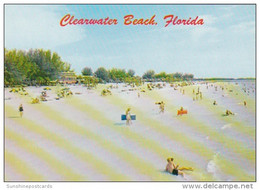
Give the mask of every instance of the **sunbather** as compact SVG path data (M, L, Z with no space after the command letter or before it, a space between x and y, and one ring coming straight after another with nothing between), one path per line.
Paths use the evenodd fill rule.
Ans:
M230 115L234 115L234 113L229 110L226 110L226 114L227 116Z
M171 158L168 158L167 161L168 162L166 166L166 171L172 174L177 176L180 175L183 177L184 177L184 173L178 169L179 165L175 165L173 161L175 159Z

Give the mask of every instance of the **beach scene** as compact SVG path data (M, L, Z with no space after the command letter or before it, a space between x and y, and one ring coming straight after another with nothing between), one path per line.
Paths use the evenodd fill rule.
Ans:
M4 178L6 182L20 181L158 181L187 182L191 181L254 182L256 178L256 93L255 58L255 5L249 5L73 5L5 5L4 100ZM106 15L117 20L117 26L83 25L71 25L61 26L60 23L68 13L76 18L105 18ZM174 25L165 26L164 16L170 13L181 19L201 19L203 24L198 26ZM144 25L125 26L123 18L130 12ZM153 17L155 25L146 26L139 19ZM232 24L229 18L235 18ZM243 16L247 11L248 17Z

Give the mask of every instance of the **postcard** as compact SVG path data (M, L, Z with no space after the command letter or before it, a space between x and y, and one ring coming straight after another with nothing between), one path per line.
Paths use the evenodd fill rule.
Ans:
M103 182L107 181L118 182L166 182L256 182L256 4L19 4L9 3L4 5L4 182Z

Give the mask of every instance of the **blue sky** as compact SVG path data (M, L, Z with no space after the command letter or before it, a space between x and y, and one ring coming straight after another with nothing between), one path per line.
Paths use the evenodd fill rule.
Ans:
M157 73L163 71L170 73L177 72L192 73L197 77L255 77L255 5L5 5L5 47L8 49L17 49L28 50L31 48L38 48L49 49L58 53L62 58L62 60L70 63L77 73L81 72L82 68L86 66L90 67L95 71L97 68L102 66L108 69L115 67L126 69L134 69L137 75L141 75L149 69L153 69ZM99 19L108 17L118 19L118 25L113 26L89 25L82 25L60 27L59 23L62 17L68 13L78 18L92 18ZM168 14L172 14L184 19L199 17L204 19L204 25L200 26L191 26L171 25L164 27L166 23L163 17ZM128 14L132 14L137 18L150 18L156 14L155 20L159 24L155 26L127 26L123 25L123 17Z

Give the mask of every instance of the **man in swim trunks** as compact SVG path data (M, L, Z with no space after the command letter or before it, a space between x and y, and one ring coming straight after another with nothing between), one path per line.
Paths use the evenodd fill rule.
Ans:
M179 170L178 169L179 165L176 166L173 162L174 159L172 158L168 158L167 161L168 162L166 166L166 171L172 174L177 176L180 175L183 177L184 177L184 173Z
M23 115L23 105L21 103L18 109L20 114L20 117L24 116Z

